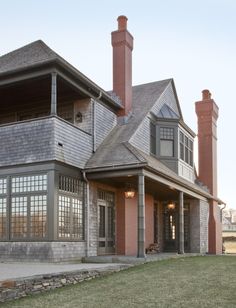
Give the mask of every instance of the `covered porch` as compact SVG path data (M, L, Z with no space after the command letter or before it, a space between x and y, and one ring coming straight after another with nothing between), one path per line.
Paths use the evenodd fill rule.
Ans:
M97 183L97 188L102 186L107 187L104 191L104 197L106 192L113 190L113 198L110 194L110 200L107 204L101 200L98 192L97 205L98 224L97 251L97 255L111 255L134 256L140 258L144 258L148 255L160 254L164 252L177 254L192 253L206 253L208 249L208 205L207 198L183 185L180 185L174 181L156 174L143 168L133 169L87 173L88 179ZM129 189L134 193L128 199L126 193ZM148 249L153 246L156 249Z

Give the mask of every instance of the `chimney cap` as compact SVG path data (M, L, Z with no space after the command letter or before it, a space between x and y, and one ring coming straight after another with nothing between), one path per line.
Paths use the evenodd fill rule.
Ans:
M128 18L124 15L120 15L117 19L118 23L118 30L122 31L123 30L127 30L127 22Z
M207 100L211 99L211 94L209 90L208 89L204 89L202 92L202 100Z

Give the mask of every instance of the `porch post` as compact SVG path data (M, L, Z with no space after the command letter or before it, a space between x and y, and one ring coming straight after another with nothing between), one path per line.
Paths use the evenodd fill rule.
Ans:
M57 113L57 73L55 72L54 71L51 75L51 115L56 115Z
M179 242L178 253L180 254L184 254L184 202L183 193L181 190L179 193Z
M138 176L138 252L137 257L140 258L144 258L145 256L145 186L144 179L145 179L143 174L139 175Z

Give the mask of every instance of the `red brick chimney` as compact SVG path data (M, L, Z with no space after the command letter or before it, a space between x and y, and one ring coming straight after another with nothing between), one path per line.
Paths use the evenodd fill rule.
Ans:
M127 20L128 20L126 16L119 16L117 20L118 20L118 30L111 33L112 38L113 54L113 90L115 94L119 96L124 106L124 110L122 110L117 114L120 116L128 115L132 108L132 57L133 43L133 39L132 35L128 32L127 27Z
M202 100L197 102L195 106L198 119L198 144L199 176L199 180L209 188L211 194L217 199L217 127L218 111L218 107L214 101L211 97L211 93L207 90L202 90ZM216 201L210 200L209 217L208 235L209 239L209 253L216 254L222 254L222 238L221 231L220 210Z

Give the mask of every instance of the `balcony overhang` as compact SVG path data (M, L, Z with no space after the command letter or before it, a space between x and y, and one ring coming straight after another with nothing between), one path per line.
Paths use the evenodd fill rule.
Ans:
M58 75L58 79L60 79L73 91L84 97L91 98L98 100L112 109L117 110L123 107L116 101L105 91L94 83L84 75L68 63L59 59L53 59L55 60L46 61L42 63L35 64L28 67L9 71L0 74L0 90L5 87L14 86L19 83L24 84L24 82L29 82L29 80L39 80L52 75L50 74L55 73Z

